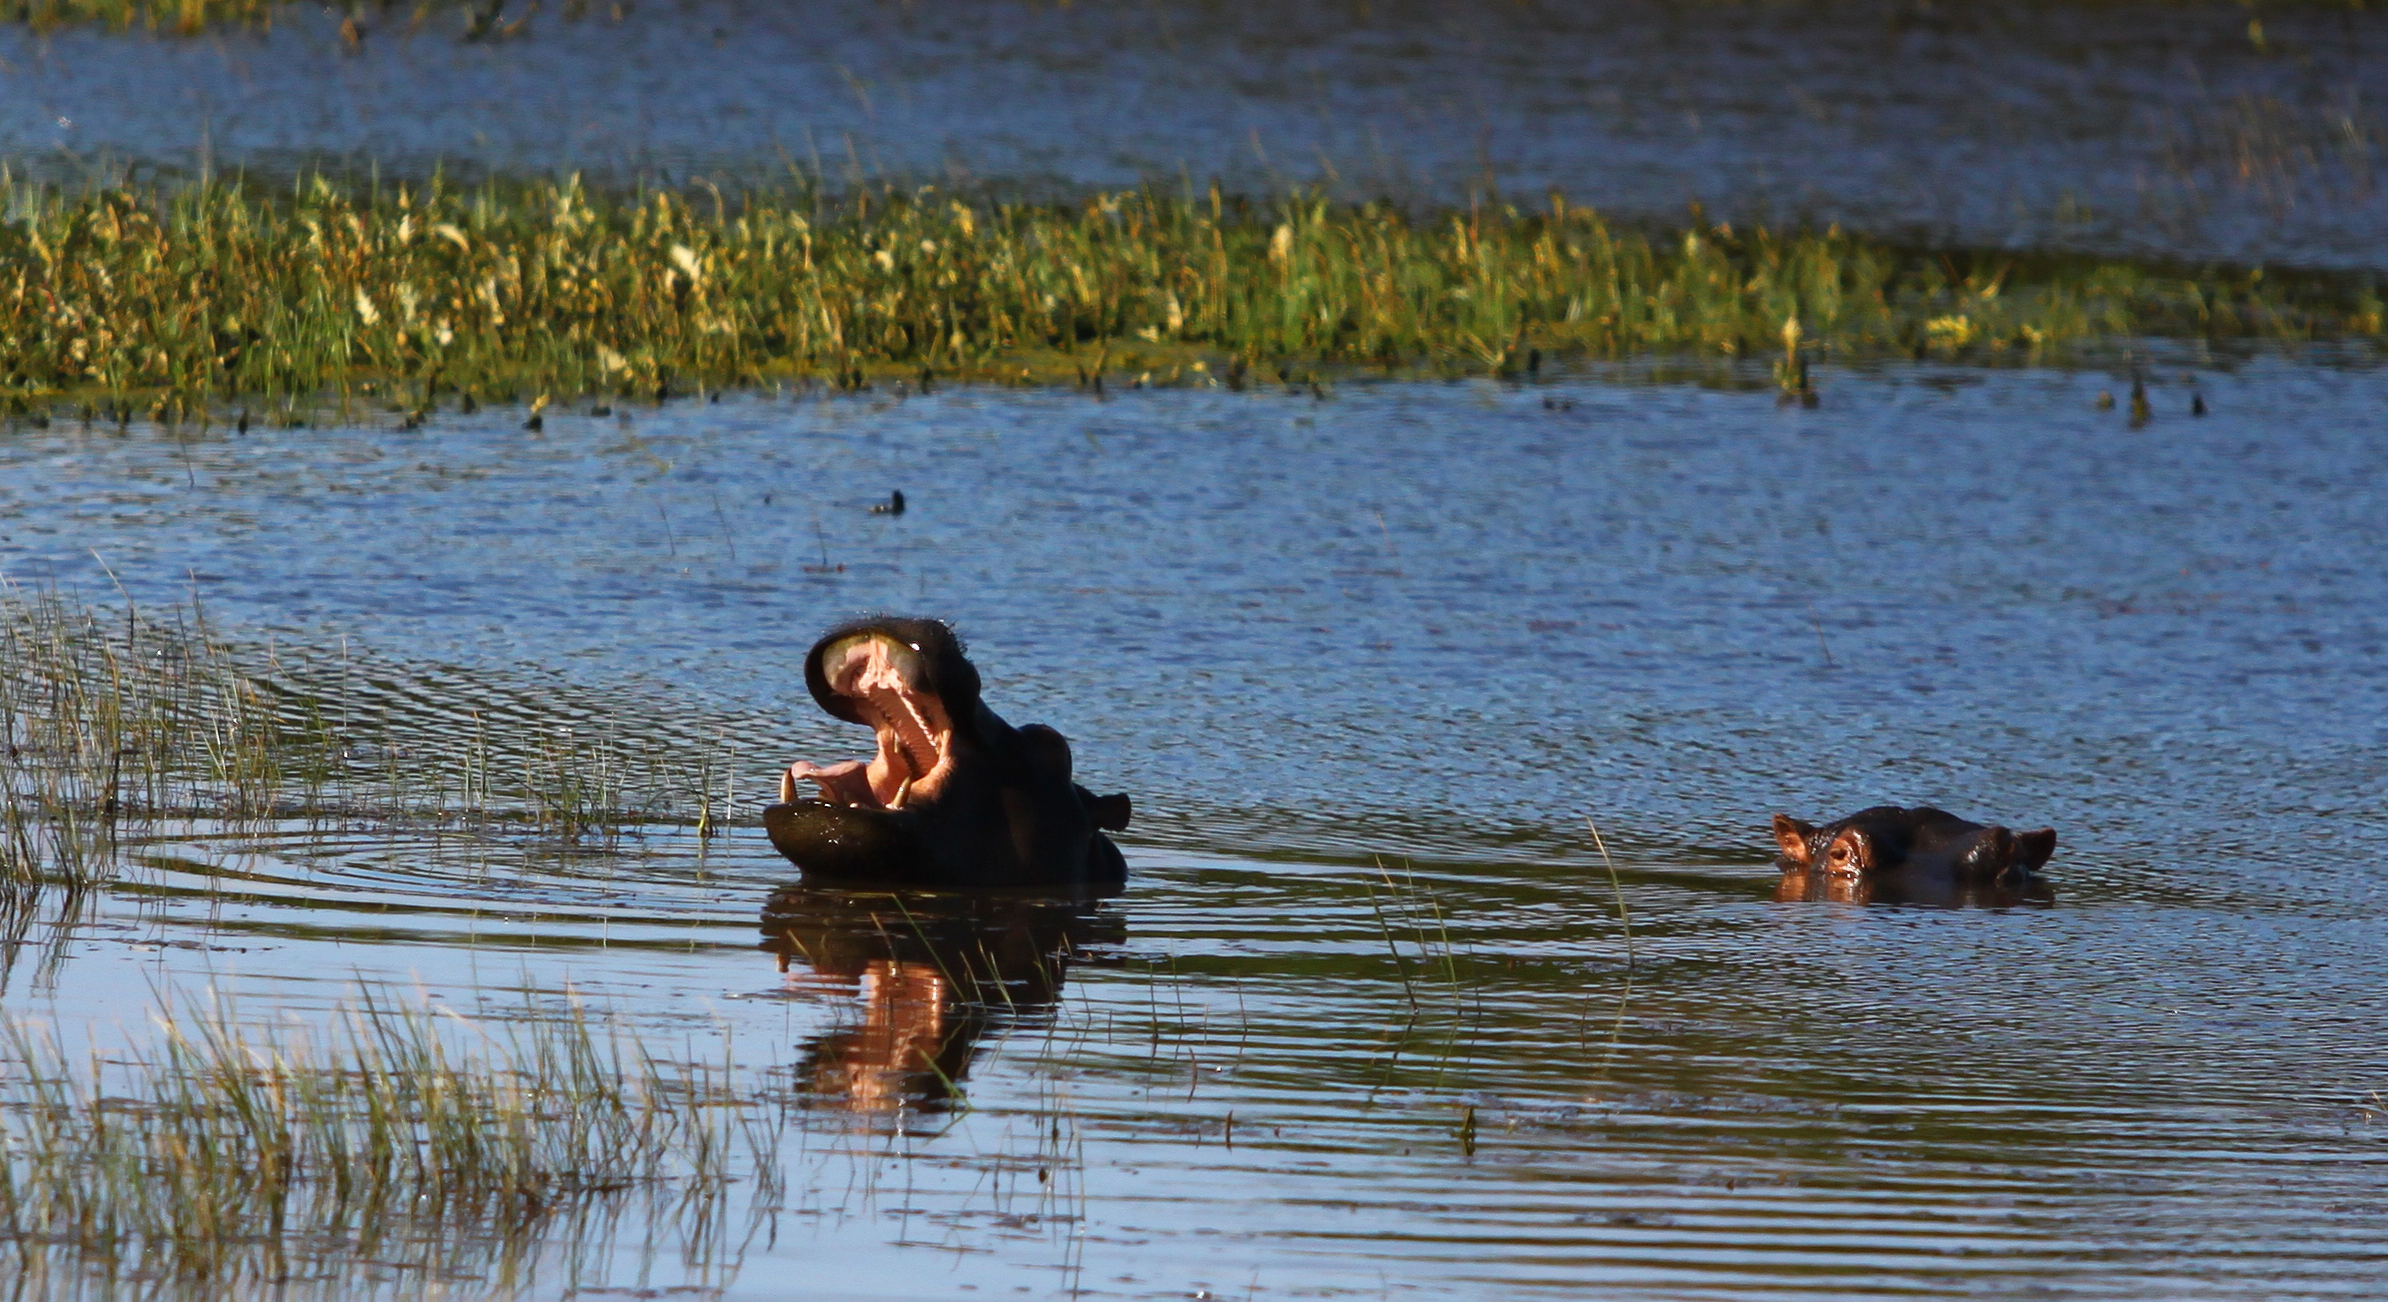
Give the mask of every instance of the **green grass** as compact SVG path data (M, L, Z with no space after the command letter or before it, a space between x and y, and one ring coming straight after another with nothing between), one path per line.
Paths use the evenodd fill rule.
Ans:
M312 737L285 719L257 679L243 671L191 610L164 612L168 621L145 620L136 609L102 614L51 595L0 591L0 803L0 887L22 890L53 882L75 891L111 877L116 833L122 817L204 805L216 813L256 813L269 809L289 779L324 775L336 743L319 728Z
M700 834L717 831L736 792L728 757L700 744L624 737L597 711L561 707L553 718L473 710L473 723L393 715L385 697L353 699L347 685L369 674L404 680L404 668L353 664L342 654L299 648L265 651L221 636L197 606L94 608L59 593L0 589L0 893L88 889L114 877L122 835L168 817L244 820L339 817L387 824L428 820L575 844L618 845L621 832L634 825L694 824Z
M292 0L11 0L0 8L0 14L8 20L45 30L69 26L93 25L119 31L137 29L193 34L217 26L269 26L273 15Z
M77 193L12 183L0 237L0 403L22 413L220 419L253 405L259 419L303 419L318 400L420 415L444 403L587 393L641 396L808 377L855 385L875 375L1021 381L1203 383L1366 366L1398 373L1505 372L1550 355L1779 355L1791 321L1810 355L2028 359L2128 336L2380 340L2384 311L2373 277L1900 248L1840 231L1785 233L1711 226L1650 235L1562 202L1410 216L1392 207L1299 197L1263 204L1132 191L1057 205L994 204L931 191L864 191L833 203L810 191L595 196L577 184L346 187L318 177L270 193L230 184Z
M545 1239L632 1194L660 1195L681 1221L719 1221L722 1192L738 1178L774 1186L778 1137L766 1111L730 1087L729 1067L668 1063L583 1017L490 1025L380 1002L370 992L326 1033L242 1028L222 1009L160 1008L154 1050L82 1065L20 1015L0 1013L0 1248L17 1279L57 1289L95 1273L128 1280L207 1281L216 1288L393 1269L438 1272L444 1259L526 1262Z
M143 30L189 36L224 28L267 29L282 11L296 6L302 0L0 0L0 19L46 31L75 26L93 26L113 31ZM418 27L439 11L461 11L466 15L466 39L481 39L502 28L506 0L347 0L337 7L352 19L370 16L380 21L402 16ZM565 13L577 17L586 7L586 0L566 0ZM537 12L535 4L519 5L525 16Z

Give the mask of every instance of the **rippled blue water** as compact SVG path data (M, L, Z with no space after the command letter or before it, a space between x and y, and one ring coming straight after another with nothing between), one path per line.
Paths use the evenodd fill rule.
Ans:
M2382 1270L2382 930L2388 822L2379 372L2276 357L2163 365L2144 429L2093 402L2113 374L1908 368L1826 375L1821 409L1780 409L1764 386L1658 384L1631 370L1526 384L1350 384L1332 393L738 395L520 426L521 412L233 435L53 426L0 440L0 562L13 582L74 590L159 604L191 592L245 641L354 650L361 708L408 710L429 730L477 709L571 718L604 702L640 728L730 737L753 793L785 759L860 752L859 732L819 717L793 676L814 632L852 612L896 608L954 619L1006 717L1062 727L1091 783L1137 797L1126 895L1054 917L981 919L982 933L1077 937L1066 982L923 1002L918 956L876 969L827 959L882 906L773 896L789 874L750 825L707 847L667 826L611 855L567 855L502 838L328 826L160 829L120 888L43 964L26 941L6 996L18 1011L102 1023L201 981L303 1015L382 978L467 1006L574 986L648 1028L736 1040L816 1102L797 1190L738 1255L731 1297L1010 1294L1624 1296L2364 1296ZM1768 815L1825 816L1888 800L2060 831L2051 905L1991 910L1773 903ZM954 1051L968 1107L892 1104L924 1083L895 1065L918 1042ZM1588 842L1588 814L1618 856L1619 886ZM895 519L865 509L896 487L912 508Z
M17 581L67 580L105 597L95 549L140 599L163 602L195 588L220 616L319 642L347 635L404 655L645 679L820 744L853 744L808 704L793 675L815 631L857 611L920 610L953 620L975 647L999 709L1076 737L1087 766L1201 828L1349 851L1564 854L1585 811L1668 845L1739 846L1775 807L1814 811L1889 798L2064 825L2068 857L2138 874L2250 851L2350 865L2378 846L2351 812L2378 798L2383 691L2374 373L2262 362L2157 388L2162 417L2143 431L2092 405L2106 374L1908 370L1841 378L1822 411L1778 410L1764 391L1615 383L1346 387L1334 397L1145 391L1111 399L959 389L922 397L752 399L551 419L539 436L508 415L444 420L431 428L267 431L175 441L64 429L13 435L0 500L0 555ZM2299 837L2261 836L2250 818L2313 817ZM2196 872L2177 889L2237 890L2241 872ZM913 507L896 519L863 510L897 486ZM2186 417L2192 387L2217 414Z

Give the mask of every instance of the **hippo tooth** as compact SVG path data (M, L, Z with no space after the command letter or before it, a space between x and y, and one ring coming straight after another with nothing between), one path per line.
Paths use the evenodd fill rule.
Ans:
M925 717L907 694L898 694L897 699L913 726L913 735L904 735L899 727L899 735L905 743L905 757L917 776L924 776L934 765L939 756L934 733ZM926 765L922 763L922 757L913 753L913 745L916 739L928 752Z

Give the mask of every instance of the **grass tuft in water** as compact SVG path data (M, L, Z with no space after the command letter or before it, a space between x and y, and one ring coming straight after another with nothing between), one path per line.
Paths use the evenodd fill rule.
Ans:
M0 884L20 889L47 880L78 888L106 879L118 821L135 809L153 812L204 802L213 813L261 813L292 778L322 776L329 739L286 717L256 679L242 671L221 644L211 639L196 607L165 611L166 623L144 618L134 606L108 616L50 593L0 592L0 793Z
M1491 205L1424 216L1300 195L1265 203L1128 191L1046 206L963 199L929 188L824 198L817 188L602 196L566 183L355 187L312 176L275 192L229 184L79 192L8 182L0 249L19 274L0 286L0 406L95 419L221 417L236 406L296 424L321 400L417 420L445 403L599 392L654 399L705 387L815 379L847 387L883 379L1115 383L1320 384L1320 367L1381 367L1393 373L1513 372L1538 367L1542 355L1771 355L1796 320L1804 355L2026 358L2120 336L2378 340L2384 328L2380 287L2372 276L2139 264L2072 257L1907 249L1839 231L1784 233L1706 224L1660 235L1622 227L1555 196L1544 208Z
M567 845L614 844L633 825L680 823L711 832L733 811L735 782L716 783L723 759L706 748L624 738L600 716L579 712L572 723L515 714L422 720L394 716L386 693L361 701L350 694L357 666L322 651L244 647L216 634L196 604L114 610L86 605L60 594L0 588L0 877L0 890L84 889L114 876L117 846L128 825L178 817L239 821L324 817L422 821L528 833Z
M237 1284L285 1281L293 1270L435 1258L457 1246L534 1242L564 1220L629 1193L669 1190L676 1201L715 1200L735 1178L773 1179L777 1138L751 1100L731 1090L728 1068L669 1064L581 1017L493 1026L381 1002L369 992L325 1033L239 1027L226 1009L162 1008L154 1051L78 1067L52 1037L11 1014L0 1025L0 1235L23 1279L91 1274Z

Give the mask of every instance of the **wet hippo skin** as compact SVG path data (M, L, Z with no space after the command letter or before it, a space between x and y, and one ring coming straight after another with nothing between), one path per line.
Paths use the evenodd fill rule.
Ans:
M1938 809L1880 806L1820 825L1779 814L1772 821L1784 877L1776 898L1895 902L2000 903L2047 897L2036 876L2055 850L2056 835L2052 828L2020 832L2001 826L1977 824Z
M876 617L834 628L814 645L805 662L805 681L815 701L832 716L872 728L878 744L873 757L824 765L799 760L782 776L781 803L765 809L765 826L775 847L813 879L852 883L965 887L1108 885L1125 879L1124 858L1102 830L1124 830L1132 810L1126 795L1096 796L1074 781L1071 750L1061 733L1040 724L1014 728L983 704L979 676L955 634L941 621ZM798 798L802 782L816 784L818 799Z

